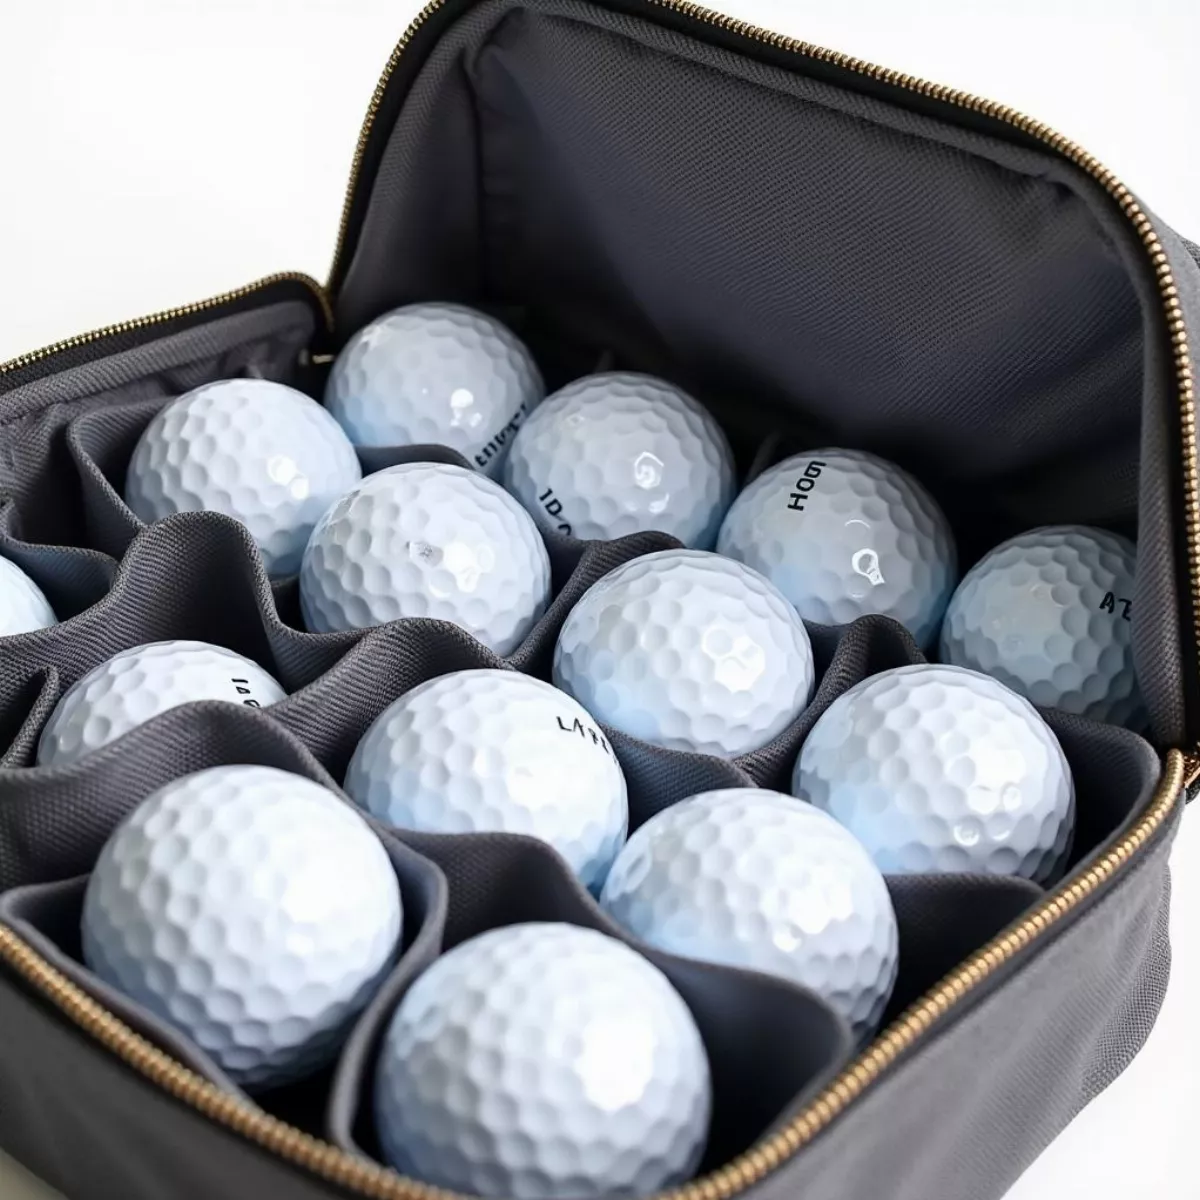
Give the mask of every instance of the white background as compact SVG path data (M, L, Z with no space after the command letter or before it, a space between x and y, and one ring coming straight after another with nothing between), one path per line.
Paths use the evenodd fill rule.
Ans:
M417 5L408 0L48 0L34 5L0 0L0 361L73 333L207 296L279 270L301 270L323 279L331 258L348 167L363 113L383 63ZM866 0L802 4L791 0L723 0L722 10L781 32L1012 104L1089 147L1179 231L1200 239L1200 6L1193 0ZM1200 1102L1200 816L1194 813L1175 850L1174 975L1168 1001L1150 1044L1128 1072L1069 1128L1013 1189L1009 1200L1124 1199L1194 1200L1200 1189L1194 1130ZM51 1195L0 1159L0 1198L30 1200Z

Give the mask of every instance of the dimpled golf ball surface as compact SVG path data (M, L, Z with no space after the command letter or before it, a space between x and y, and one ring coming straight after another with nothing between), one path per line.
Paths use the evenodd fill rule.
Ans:
M899 932L885 880L862 845L829 815L790 796L760 789L736 788L702 793L663 810L636 830L617 859L602 892L602 905L617 922L642 940L674 954L766 972L792 980L818 993L863 1036L878 1024L896 978Z
M338 356L327 383L324 401L356 446L379 447L440 443L461 453L477 467L497 477L512 440L523 419L541 400L545 390L538 368L526 347L507 327L487 315L457 304L427 303L408 306L389 312L355 334Z
M22 569L7 559L0 556L0 636L8 636L40 629L57 624L57 619L49 603L39 587Z
M667 550L640 557L614 570L589 589L567 617L556 646L553 669L554 682L577 699L597 719L629 735L660 746L731 758L761 747L785 729L805 707L813 690L814 666L809 636L796 612L765 578L742 564L702 551Z
M673 536L688 546L712 550L721 521L734 496L733 454L719 425L700 404L675 386L644 374L609 373L579 379L551 397L528 418L517 435L505 465L505 484L542 526L579 539L611 539L653 529Z
M318 784L273 768L228 765L185 776L151 795L119 826L102 851L87 885L82 922L84 960L100 977L184 1032L238 1083L251 1088L273 1086L301 1077L328 1061L394 961L401 933L401 900L395 875L384 848L355 809Z
M364 735L349 764L344 790L377 818L401 828L440 833L507 832L535 836L555 847L588 888L598 890L627 833L628 810L625 780L611 747L593 719L571 697L541 681L512 671L479 669L444 675L412 689L386 709Z
M759 570L775 583L806 620L823 625L843 626L866 614L884 614L904 624L923 647L932 642L955 583L956 559L949 523L923 486L899 468L869 453L842 449L823 449L792 456L757 477L735 500L720 530L716 549Z
M305 553L300 576L301 607L307 627L314 632L363 628L402 618L437 618L455 623L501 655L514 650L548 606L551 568L545 546L531 517L502 488L477 472L444 464L416 463L392 467L372 475L333 506L316 526Z
M953 666L923 664L899 668L870 677L835 700L814 725L797 760L793 781L794 793L830 813L864 844L883 873L966 873L1020 876L1045 883L1058 872L1070 847L1074 826L1075 802L1072 777L1057 738L1028 701L987 676Z
M690 1011L662 973L630 948L596 931L568 925L534 923L498 928L457 946L427 969L401 1001L384 1039L374 1085L377 1127L387 1160L401 1172L441 1187L486 1197L545 1200L644 1195L686 1180L697 1168L707 1136L712 1086L704 1047Z
M1131 616L1137 551L1130 541L1105 531L1079 526L1037 528L997 546L967 573L950 602L941 631L941 660L990 674L1039 706L1055 708L1138 729L1145 727L1146 717L1134 671Z
M166 641L138 646L121 652L78 679L59 701L41 734L37 755L40 765L64 765L116 739L156 715L189 701L220 700L262 709L286 695L276 680L255 662L222 647L195 641Z
M181 511L215 511L245 524L261 552L269 575L280 578L295 573L312 527L330 504L359 481L362 473L354 449L336 422L319 404L296 390L266 380L240 379L207 384L170 402L151 420L135 449L127 475L126 503L141 520L151 522Z

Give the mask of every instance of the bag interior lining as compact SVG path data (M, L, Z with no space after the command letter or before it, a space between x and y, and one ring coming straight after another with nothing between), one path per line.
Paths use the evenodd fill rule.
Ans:
M757 62L648 21L573 0L491 0L473 8L443 34L416 76L385 150L335 308L340 339L390 307L432 297L477 304L514 323L536 352L552 387L591 369L597 357L671 378L703 399L723 421L744 467L763 436L780 433L803 445L846 443L874 450L913 470L955 517L963 569L999 539L1042 523L1080 521L1137 536L1149 561L1134 615L1136 654L1159 742L1183 743L1182 649L1171 480L1177 473L1173 390L1157 292L1135 234L1094 181L1063 159Z

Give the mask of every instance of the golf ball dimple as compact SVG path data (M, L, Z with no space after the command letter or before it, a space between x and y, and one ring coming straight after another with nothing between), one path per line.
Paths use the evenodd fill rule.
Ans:
M303 393L271 381L247 378L208 383L173 400L155 415L138 441L128 469L125 500L137 517L148 523L182 511L214 511L236 519L246 526L261 552L268 573L276 579L296 573L310 530L329 505L362 478L353 446L327 411Z
M413 463L391 467L370 476L326 513L313 531L300 571L300 603L307 628L315 632L363 628L402 618L436 618L457 624L500 655L514 651L549 604L551 580L548 553L531 517L506 491L478 472L445 464Z
M955 583L956 556L949 524L931 496L915 479L889 462L868 453L842 449L822 449L791 456L754 479L735 500L721 528L716 550L746 563L770 578L808 622L834 626L845 625L866 614L884 614L905 625L922 647L932 642Z
M39 765L58 766L73 762L162 712L194 700L220 700L260 708L277 702L286 694L277 681L255 662L229 650L203 642L178 640L145 644L122 651L78 679L59 700L40 736L37 755Z
M184 776L151 795L121 823L106 844L88 882L81 919L84 960L98 976L186 1034L236 1082L251 1089L275 1086L304 1076L331 1060L354 1019L377 989L399 952L402 914L399 886L386 851L357 810L318 784L275 768L227 765Z
M612 868L602 894L601 904L618 923L642 940L671 953L775 974L810 988L843 1015L861 1037L878 1025L895 981L898 962L898 924L885 881L862 845L829 815L790 796L760 789L734 788L702 793L663 810L634 832Z
M1146 714L1134 672L1131 622L1137 550L1129 540L1102 530L1077 525L1039 528L1012 538L991 551L967 573L950 601L942 628L940 654L942 661L990 674L1040 707L1052 707L1140 730L1146 726Z
M57 624L57 618L41 589L21 568L6 558L0 556L0 637L29 632Z
M563 924L531 923L498 928L452 948L421 975L401 1001L384 1036L375 1082L375 1120L385 1157L398 1171L434 1185L473 1195L518 1200L566 1200L645 1195L685 1181L696 1171L707 1139L712 1085L705 1049L691 1012L660 970L625 945L596 931Z
M485 314L457 304L420 303L393 310L358 331L338 355L327 383L324 402L357 447L379 447L438 444L453 448L491 477L497 477L520 422L540 403L545 391L541 375L528 349L506 326Z
M571 697L537 679L511 671L482 669L444 675L414 688L385 709L362 738L350 762L345 781L345 792L378 818L401 828L437 833L510 832L538 837L558 850L587 887L597 892L627 834L628 808L625 780L613 751L593 719Z
M796 795L829 812L864 844L883 873L959 873L1021 876L1042 883L1052 880L1064 864L1072 839L1075 815L1074 785L1064 752L1050 729L1029 702L989 676L954 666L925 664L897 668L868 678L837 698L814 724L797 760L792 785Z
M525 422L515 438L504 471L505 484L543 528L581 539L612 539L652 529L675 537L686 545L707 550L713 548L720 523L734 496L733 454L719 425L699 403L676 386L650 376L631 373L606 373L578 379L547 399Z
M815 666L808 634L796 612L768 580L743 564L702 551L667 550L640 557L612 571L586 592L564 622L554 655L553 681L577 699L595 718L629 735L660 746L731 758L762 747L792 723L811 699Z

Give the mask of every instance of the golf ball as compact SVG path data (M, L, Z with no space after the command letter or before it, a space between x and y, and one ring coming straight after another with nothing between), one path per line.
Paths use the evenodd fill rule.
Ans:
M829 815L792 797L761 789L733 788L702 793L663 810L635 831L615 862L602 893L601 904L619 924L648 943L671 953L778 975L810 988L842 1014L861 1037L879 1024L895 980L898 961L898 926L885 880L862 845Z
M505 484L545 530L554 530L579 539L612 539L647 530L663 532L694 548L712 550L720 523L732 500L734 489L733 456L724 434L710 413L681 389L649 375L609 372L580 379L553 395L530 416L518 432L505 465Z
M537 679L511 671L478 669L440 676L413 689L385 709L362 738L350 762L345 781L345 792L378 818L398 827L436 833L509 832L537 837L555 847L587 887L597 892L627 833L628 809L625 780L610 745L591 717L569 696Z
M9 636L56 625L57 619L47 599L36 583L19 567L6 558L0 557L0 636Z
M719 532L717 551L746 563L769 577L808 622L836 626L848 624L864 614L884 614L906 626L922 647L931 644L955 583L956 559L950 525L932 498L916 480L889 462L867 453L842 449L822 449L792 456L755 478L734 502Z
M988 676L954 666L923 664L892 669L864 680L834 701L810 731L794 768L793 789L798 796L829 812L864 844L883 873L963 873L1022 876L1045 884L1063 867L1072 840L1075 811L1074 786L1066 758L1054 734L1029 702Z
M396 877L384 847L354 808L318 784L271 767L223 766L184 776L151 795L122 822L104 847L86 888L82 919L84 960L100 977L185 1033L237 1082L249 1088L270 1087L298 1078L327 1063L394 961L401 934L401 901Z
M967 573L951 600L941 632L941 660L989 674L1037 704L1139 729L1146 725L1146 714L1134 673L1131 619L1136 553L1132 542L1102 530L1078 526L1041 527L1008 540L990 552Z
M275 382L247 378L210 383L176 398L155 415L138 441L127 473L126 502L139 519L148 523L182 511L215 511L245 524L260 550L269 575L279 578L296 573L311 529L330 504L359 481L362 473L354 449L337 423L319 404L300 392Z
M661 971L624 944L593 930L563 924L531 923L498 928L458 945L430 966L402 999L385 1034L375 1081L375 1118L385 1157L397 1170L434 1185L484 1197L511 1197L515 1200L588 1200L593 1197L645 1195L687 1180L698 1166L707 1137L711 1106L711 1079L704 1046L689 1009Z
M513 437L522 421L544 396L541 374L527 348L505 325L482 313L457 304L421 303L392 310L357 332L338 355L326 385L325 403L356 446L375 447L439 444L453 448L490 476L498 476Z
M499 654L508 654L518 646L548 606L551 582L548 554L532 519L515 500L484 475L464 468L436 463L414 463L391 467L372 475L335 504L316 525L304 556L300 576L301 607L308 630L323 631L363 628L402 618L434 618L456 623Z
M36 760L42 765L65 765L112 741L160 713L190 701L219 700L260 708L275 703L286 695L278 682L255 662L229 650L202 642L178 640L141 645L122 651L78 679L59 700L40 736Z
M599 720L631 736L661 746L731 758L762 747L793 722L810 700L814 682L814 663L807 631L793 608L767 579L740 563L701 551L667 550L640 557L615 569L587 591L566 619L555 650L553 680Z

